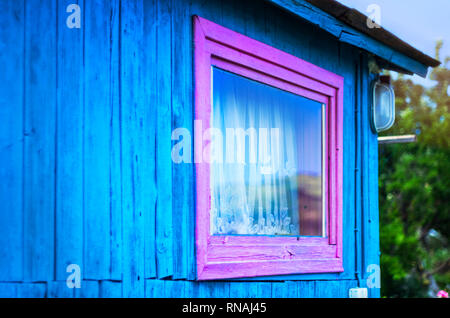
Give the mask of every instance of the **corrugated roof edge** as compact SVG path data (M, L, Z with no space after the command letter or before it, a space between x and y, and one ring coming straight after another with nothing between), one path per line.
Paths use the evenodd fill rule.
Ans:
M354 28L359 31L379 41L416 60L428 66L433 67L439 66L441 62L421 52L382 27L378 28L368 28L367 21L368 17L357 10L348 7L335 0L305 0L308 2Z
M373 29L378 38L373 37L375 36L367 26L367 17L358 11L349 8L333 0L265 0L307 21L338 38L339 41L349 44L364 50L374 55L379 66L388 69L408 74L417 74L426 78L428 67L438 66L440 62L428 56L409 45L388 31L380 28ZM342 19L349 21L353 21L352 25Z

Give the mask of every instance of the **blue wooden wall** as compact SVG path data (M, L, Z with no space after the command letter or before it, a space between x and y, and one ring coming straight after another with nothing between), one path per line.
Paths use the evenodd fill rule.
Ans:
M366 54L269 3L246 0L58 0L0 0L0 297L326 297L347 297L349 287L366 286L367 265L379 264L377 160L377 139L369 128L369 76ZM195 282L194 205L194 171L192 165L171 163L171 130L177 127L193 128L193 68L192 17L193 13L273 46L345 77L344 108L344 273L299 275L210 282ZM81 29L68 29L66 6L77 2L81 8ZM81 268L82 283L80 289L68 289L66 266L77 263ZM368 291L373 298L379 296L379 289L373 288Z

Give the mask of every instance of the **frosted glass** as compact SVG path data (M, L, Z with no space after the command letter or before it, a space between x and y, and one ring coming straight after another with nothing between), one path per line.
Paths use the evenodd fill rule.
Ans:
M322 105L314 101L213 67L212 74L213 81L212 94L213 104L211 118L212 127L217 128L222 134L215 134L212 150L215 156L210 168L211 200L211 233L217 235L322 235L322 154Z
M395 116L395 110L393 93L392 89L388 86L381 84L377 83L375 86L374 91L374 120L375 129L379 132L389 129L393 125Z

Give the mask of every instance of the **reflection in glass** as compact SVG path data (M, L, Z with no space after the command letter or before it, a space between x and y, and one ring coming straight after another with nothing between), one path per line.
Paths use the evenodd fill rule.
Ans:
M211 233L218 235L294 235L321 236L323 223L322 206L322 104L305 98L213 67L212 73L213 81L212 93L213 101L211 124L217 132L211 134L211 156L212 160L210 173L211 195Z
M374 97L372 113L373 112L374 123L373 124L376 131L377 132L388 130L394 124L395 118L395 101L394 92L392 87L384 83L376 82L374 86L374 91L373 93Z

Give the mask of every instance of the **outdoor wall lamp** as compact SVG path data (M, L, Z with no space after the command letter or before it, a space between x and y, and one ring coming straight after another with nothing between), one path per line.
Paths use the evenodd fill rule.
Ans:
M395 98L394 91L390 83L390 76L386 75L381 75L379 79L374 82L373 87L373 99L371 109L371 124L372 130L376 133L387 130L394 124L395 118Z

